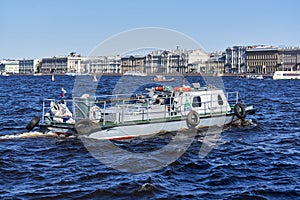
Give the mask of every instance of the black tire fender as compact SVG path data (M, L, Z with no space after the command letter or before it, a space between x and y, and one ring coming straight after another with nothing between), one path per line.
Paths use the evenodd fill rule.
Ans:
M75 126L74 126L77 133L83 135L88 135L93 129L93 122L89 119L82 119L75 123Z
M33 130L33 129L37 124L38 126L38 124L40 120L41 119L37 116L34 116L28 124L27 123L26 129L29 131Z
M237 103L234 107L234 112L236 116L240 119L245 119L246 115L246 111L244 107L241 103Z
M187 118L187 124L192 127L196 127L200 122L200 120L199 115L196 111L192 110L188 113Z

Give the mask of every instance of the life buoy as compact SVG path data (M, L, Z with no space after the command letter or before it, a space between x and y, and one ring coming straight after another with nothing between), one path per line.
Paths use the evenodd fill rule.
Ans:
M93 122L89 119L82 119L75 123L75 127L74 125L76 131L77 131L78 134L85 135L89 134L93 129Z
M200 122L200 120L199 116L197 112L193 110L192 110L188 113L187 118L187 122L188 126L192 127L196 127Z
M94 122L98 123L100 121L101 117L101 111L99 107L97 106L93 106L90 110L89 115L89 119L93 121Z
M240 119L244 119L246 116L246 112L244 107L241 103L237 103L234 107L234 112L236 116Z
M191 87L175 87L174 90L177 91L184 92L191 91Z
M34 116L31 120L26 127L27 130L29 131L33 130L34 127L39 123L40 119L38 116Z
M157 86L153 89L155 89L155 91L163 91L163 86Z

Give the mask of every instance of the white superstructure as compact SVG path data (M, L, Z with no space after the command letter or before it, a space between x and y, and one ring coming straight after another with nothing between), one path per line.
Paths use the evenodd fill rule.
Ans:
M273 79L276 80L283 80L283 79L287 80L298 79L300 80L300 71L276 71L273 76Z

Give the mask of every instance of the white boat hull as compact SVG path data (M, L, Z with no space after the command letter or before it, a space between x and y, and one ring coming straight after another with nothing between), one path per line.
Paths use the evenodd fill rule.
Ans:
M73 126L68 127L64 126L59 127L61 126L44 125L40 125L40 131L44 133L46 133L51 132L57 135L63 135L65 136L76 135L76 131L74 130Z
M99 128L94 130L88 135L76 133L73 126L67 127L54 126L50 125L49 126L45 125L40 126L43 132L48 132L50 131L58 135L63 135L67 136L72 135L77 135L86 137L91 139L106 140L121 140L134 138L144 136L154 135L163 132L172 132L186 129L190 128L185 118L180 120L164 122L160 122L141 124L124 125L116 126L108 128L103 127L103 129ZM229 124L239 121L239 119L234 115L221 115L208 118L201 118L199 124L194 128L198 129L210 127L222 127Z
M300 71L276 71L273 76L273 80L300 80Z
M118 126L106 129L93 132L86 137L93 139L104 140L117 140L134 138L136 137L152 135L163 132L169 132L181 130L185 129L189 129L188 122L184 119L181 120L155 123L143 124L138 124L122 126ZM194 128L198 129L216 126L222 127L233 122L238 120L237 116L231 115L223 116L219 116L207 118L200 119L200 123Z

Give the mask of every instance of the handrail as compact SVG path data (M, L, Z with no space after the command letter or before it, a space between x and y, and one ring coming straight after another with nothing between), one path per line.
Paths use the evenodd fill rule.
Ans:
M135 120L149 121L154 118L160 116L165 119L180 116L185 117L190 110L196 110L200 116L211 116L215 114L221 113L221 114L229 112L230 106L239 102L243 102L238 92L226 92L225 97L227 99L223 99L224 105L217 104L218 100L219 99L213 100L212 93L209 98L211 100L201 102L201 106L197 107L192 107L193 95L188 96L172 96L168 95L159 98L163 101L159 103L152 102L155 100L149 97L145 98L144 96L128 97L129 95L124 94L118 95L105 95L89 98L82 98L78 97L71 99L62 99L58 100L52 99L44 99L43 104L43 117L47 113L47 109L51 110L50 105L52 101L56 103L62 100L68 103L71 101L73 118L76 120L83 118L88 118L90 114L90 108L93 106L98 106L102 113L102 122L104 126L108 122L121 123L123 124L127 122L127 116L131 116ZM189 98L190 104L190 109L186 111L184 105L185 98ZM174 102L176 97L178 102ZM44 117L41 121L44 122ZM152 106L157 106L156 108ZM114 97L116 98L109 98Z

